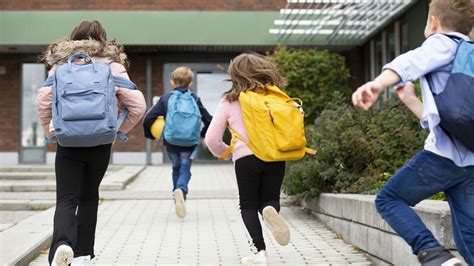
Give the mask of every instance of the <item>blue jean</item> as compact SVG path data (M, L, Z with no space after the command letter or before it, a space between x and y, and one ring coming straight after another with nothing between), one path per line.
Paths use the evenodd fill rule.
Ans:
M192 162L191 158L192 151L180 152L173 152L167 151L168 155L172 163L172 171L173 187L173 191L176 189L181 189L185 195L188 193L188 184L190 180L191 176L191 170L190 172Z
M474 264L474 167L458 167L450 160L424 150L419 153L391 178L378 195L375 201L377 210L387 222L412 248L414 255L425 249L441 246L419 217L410 207L439 192L444 191L448 201L451 211L454 239L458 250L469 265Z

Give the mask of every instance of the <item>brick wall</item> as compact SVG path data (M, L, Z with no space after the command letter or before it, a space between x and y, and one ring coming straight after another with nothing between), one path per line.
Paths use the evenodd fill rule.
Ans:
M0 10L79 10L83 9L88 10L228 10L232 11L247 10L254 10L258 11L267 10L277 10L284 7L287 1L285 0L195 0L182 1L170 0L104 0L100 1L96 0L25 0L21 1L15 0L2 0L0 3Z
M129 75L130 79L138 85L139 89L146 98L146 74L147 56L138 54L128 54L130 61ZM146 151L146 141L143 134L142 125L142 121L141 120L134 129L127 134L130 140L126 143L120 140L118 140L114 146L114 151L141 152ZM154 96L163 94L163 83L162 81L163 65L158 56L152 56L152 91Z
M12 55L7 56L2 55L0 62L0 67L5 67L7 73L3 74L0 74L0 87L2 91L2 97L0 97L0 151L18 152L20 147L19 139L20 125L20 100L21 68L21 63L16 56Z

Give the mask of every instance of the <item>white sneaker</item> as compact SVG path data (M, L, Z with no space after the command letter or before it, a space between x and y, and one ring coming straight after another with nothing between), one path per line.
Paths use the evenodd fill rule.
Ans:
M71 265L72 266L87 266L92 265L91 262L91 256L89 255L85 256L82 256L74 258L73 259Z
M268 263L268 258L267 254L265 250L263 250L255 254L252 254L248 256L241 259L241 265L246 266L266 266Z
M175 211L176 213L179 218L184 218L186 215L186 209L183 191L180 189L175 189L173 193L175 204Z
M67 266L71 263L74 256L74 253L71 247L67 245L60 245L56 250L53 258L52 265L55 266Z
M284 246L288 244L290 240L290 233L289 228L286 222L278 213L275 208L271 206L266 206L262 212L263 220L266 225L272 233L275 239L280 245Z

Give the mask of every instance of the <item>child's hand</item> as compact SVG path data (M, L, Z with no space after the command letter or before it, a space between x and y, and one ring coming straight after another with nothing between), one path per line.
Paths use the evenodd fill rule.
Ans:
M397 88L396 91L401 101L420 119L424 118L423 117L423 105L421 101L417 98L415 91L415 87L413 83L412 82L408 82L404 87Z
M352 97L352 101L354 105L359 107L363 109L364 110L368 110L376 101L380 93L384 89L384 85L379 82L375 81L371 81L358 88L353 94Z
M411 82L407 82L405 86L406 87L400 87L396 89L396 91L399 97L402 102L406 103L409 101L415 99L413 98L417 98L415 91L415 87L413 83Z

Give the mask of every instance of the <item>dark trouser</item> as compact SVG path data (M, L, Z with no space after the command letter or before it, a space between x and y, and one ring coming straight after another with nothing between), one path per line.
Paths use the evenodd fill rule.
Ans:
M57 247L63 244L70 246L74 251L74 257L89 255L94 258L94 245L99 195L99 186L106 171L109 163L111 151L111 144L87 148L76 148L62 147L58 145L56 156L55 168L56 174L56 209L54 217L54 228L51 248L49 254L49 262L52 262Z
M264 162L252 155L238 159L235 163L235 170L237 178L239 193L240 206L242 218L255 246L258 251L265 250L265 243L263 238L262 229L258 216L266 206L273 206L278 212L280 209L280 191L285 171L285 162Z
M410 207L443 190L451 209L451 215L453 227L453 235L458 251L469 265L474 265L474 167L458 167L450 160L437 155L431 152L423 150L419 153L391 178L379 193L375 201L378 212L387 222L411 247L414 254L418 254L420 251L441 246L419 217Z

